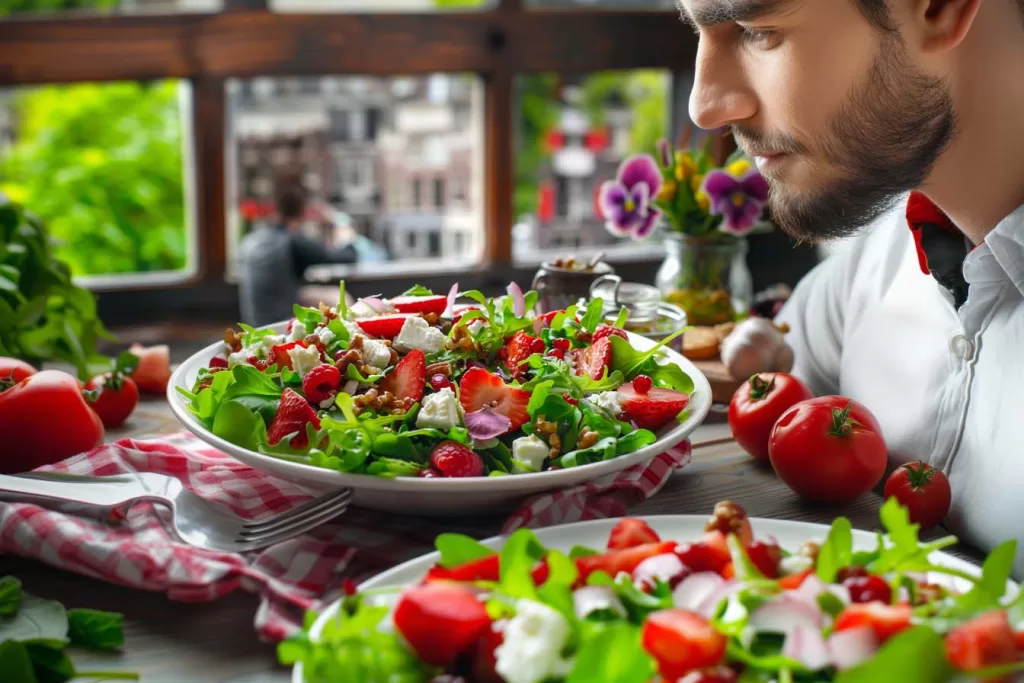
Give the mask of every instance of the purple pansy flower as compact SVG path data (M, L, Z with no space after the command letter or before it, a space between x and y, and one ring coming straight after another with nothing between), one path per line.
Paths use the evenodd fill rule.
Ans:
M709 172L705 177L702 189L710 198L710 212L714 215L723 215L723 221L719 230L737 236L744 236L750 232L761 215L768 200L768 184L757 170L750 170L739 179L722 170L717 169Z
M626 159L620 166L616 180L603 183L599 192L599 205L606 222L606 228L613 234L619 236L629 235L636 239L642 239L650 234L661 211L651 203L662 185L662 175L654 159L648 155L636 155Z

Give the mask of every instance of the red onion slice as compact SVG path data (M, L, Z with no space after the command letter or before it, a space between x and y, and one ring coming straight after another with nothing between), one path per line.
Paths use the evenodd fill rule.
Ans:
M715 572L698 572L686 577L673 592L673 602L676 607L695 612L699 612L703 604L711 597L717 594L727 585L725 580Z
M758 632L770 632L788 634L796 627L803 626L820 630L824 622L824 615L817 605L810 605L805 598L784 594L782 596L764 603L751 614L749 624Z
M611 609L625 618L626 610L613 589L608 586L587 586L576 590L573 594L574 608L577 619L583 619L593 612L600 610Z
M507 288L507 292L513 299L513 309L514 315L518 318L525 316L525 299L522 291L516 282L510 282Z
M832 663L840 670L851 668L858 665L871 658L878 648L877 639L872 628L867 626L836 632L831 635L827 644Z
M458 296L459 288L458 282L456 282L451 287L447 296L447 303L446 308L443 314L443 317L449 318L453 317L455 302Z
M816 671L824 668L829 665L831 659L829 649L823 638L819 629L800 624L795 626L786 636L781 654L799 662L811 671Z

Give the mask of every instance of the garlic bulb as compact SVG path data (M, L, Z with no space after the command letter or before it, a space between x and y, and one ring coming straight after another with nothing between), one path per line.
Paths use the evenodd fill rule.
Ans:
M731 376L737 379L745 379L759 372L787 372L791 370L794 362L793 350L784 340L784 333L788 331L788 325L776 326L769 318L751 317L738 324L735 328L721 343L721 359Z

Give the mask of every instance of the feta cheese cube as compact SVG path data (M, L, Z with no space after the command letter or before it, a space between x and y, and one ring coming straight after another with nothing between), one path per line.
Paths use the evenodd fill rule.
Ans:
M367 339L363 341L362 347L363 359L367 365L381 369L387 368L390 364L391 352L390 348L381 341Z
M425 428L449 429L460 426L462 422L462 411L454 392L446 387L441 390L424 396L416 420L416 427Z
M378 312L362 300L358 300L353 305L349 307L349 312L356 318L368 318L377 316Z
M319 407L322 409L327 410L334 406L336 397L335 395L331 395L319 403Z
M475 335L485 326L485 322L483 319L477 318L468 323L466 327L467 330L470 334Z
M246 348L228 355L228 367L231 368L237 365L244 365L248 363L249 352Z
M352 322L346 321L341 322L349 334L350 342L355 336L360 335L366 337L367 333L357 324Z
M780 560L779 564L779 568L782 575L798 574L812 568L814 563L810 558L804 555L791 555Z
M520 598L516 604L516 615L505 624L503 643L495 649L496 661L495 671L508 683L541 683L554 675L562 663L561 652L565 645L570 632L570 627L566 619L559 612L544 604Z
M270 354L273 346L286 343L286 339L285 335L269 335L260 340L257 354L260 358L264 358Z
M415 316L407 318L394 342L394 347L401 352L408 352L414 349L419 349L428 354L440 352L443 348L448 338L441 331L433 327L422 317Z
M303 377L311 370L321 364L319 349L315 346L306 347L296 346L288 350L289 357L291 358L294 371L298 374Z
M330 345L335 339L337 335L327 327L325 326L318 329L317 334L321 342L325 347Z
M612 415L617 417L622 413L621 396L617 391L609 391L591 395L587 397L590 401Z
M288 334L287 339L290 342L298 341L304 339L308 333L304 324L297 320L293 323L291 332Z
M537 472L541 470L550 450L549 446L542 440L534 434L518 438L513 441L512 458L530 471Z

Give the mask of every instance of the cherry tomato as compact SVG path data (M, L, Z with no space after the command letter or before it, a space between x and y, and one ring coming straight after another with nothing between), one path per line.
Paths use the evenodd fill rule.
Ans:
M613 550L603 554L578 557L576 561L580 581L585 581L588 576L596 571L604 571L614 578L620 572L632 573L635 568L646 559L653 556L674 552L676 545L674 541L650 543L618 550Z
M20 359L8 357L0 357L0 382L7 380L16 384L25 378L31 375L36 374L37 370L30 364Z
M162 394L166 392L171 374L170 366L169 349L167 345L160 345L149 347L133 344L128 351L138 357L139 361L131 376L141 392Z
M780 479L799 495L810 500L837 503L850 502L871 489L883 477L887 459L887 449L878 422L866 407L851 399L839 396L825 396L804 401L789 408L777 421L769 441L770 462Z
M780 416L793 405L812 398L813 394L808 386L796 377L785 373L760 373L754 375L737 389L729 403L728 422L737 443L754 458L767 461L769 457L768 444L772 429Z
M132 378L113 375L108 373L93 378L86 383L85 390L91 393L86 395L89 404L92 409L99 416L105 428L112 428L117 427L124 423L134 410L139 400L139 390ZM94 394L95 400L89 396Z
M81 393L81 386L76 378L66 373L54 370L43 370L26 378L16 385L0 393L0 473L10 474L30 471L41 466L54 463L103 444L104 429L99 417L90 409Z
M951 490L949 482L944 473L922 462L910 462L892 472L885 484L884 493L885 498L895 497L902 505L908 508L910 520L925 529L938 525L948 513L951 503Z
M653 612L647 618L642 629L642 642L644 649L658 662L658 671L666 680L676 680L691 671L716 666L724 661L727 639L701 616L679 608L671 608Z

